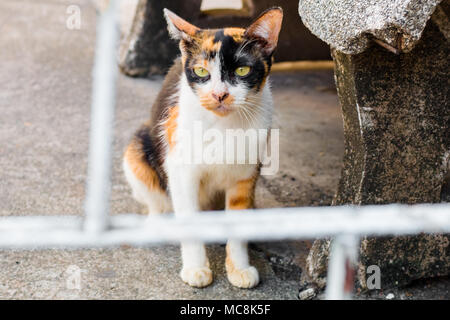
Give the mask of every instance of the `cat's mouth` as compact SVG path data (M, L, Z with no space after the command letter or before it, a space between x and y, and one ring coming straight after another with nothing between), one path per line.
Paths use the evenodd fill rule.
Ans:
M214 113L220 116L224 116L228 115L232 111L231 107L228 106L224 104L219 104L216 108L212 110Z
M228 115L229 114L234 110L231 104L228 103L224 101L220 102L206 101L202 101L202 106L208 110L213 112L215 115L223 117Z

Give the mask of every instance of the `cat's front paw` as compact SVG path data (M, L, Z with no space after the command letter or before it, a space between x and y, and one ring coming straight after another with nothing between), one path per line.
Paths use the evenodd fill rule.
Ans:
M252 288L259 284L259 276L258 272L256 268L252 266L244 269L227 268L227 276L230 283L235 286L241 288Z
M183 281L193 287L205 287L212 283L213 279L213 275L211 270L207 267L183 267L183 268L180 274Z

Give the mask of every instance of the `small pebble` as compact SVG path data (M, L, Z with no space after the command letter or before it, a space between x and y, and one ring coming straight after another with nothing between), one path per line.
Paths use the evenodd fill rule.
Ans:
M304 290L299 293L299 299L302 300L309 300L315 297L316 293L314 289L313 288L309 288L305 290Z
M386 299L391 300L395 298L394 294L393 293L389 293L386 297Z

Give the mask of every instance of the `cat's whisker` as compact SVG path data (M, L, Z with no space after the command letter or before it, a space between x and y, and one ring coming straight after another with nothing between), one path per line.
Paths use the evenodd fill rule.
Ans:
M247 100L246 103L254 105L261 107L264 107L264 105L262 101L258 100Z
M250 121L247 113L245 109L243 108L239 109L243 112L244 117L245 117L248 124L250 123Z
M247 104L246 103L245 108L260 112L260 114L263 114L268 111L267 110L257 105L253 104Z
M267 109L265 106L261 106L261 104L260 103L247 101L248 102L242 103L245 104L246 106L250 106L258 109L268 110Z
M239 117L241 122L241 125L243 128L244 120L242 116L240 108L239 108L235 105L232 106L236 109L236 111Z
M252 126L255 128L257 128L259 123L258 122L260 121L257 121L259 117L258 118L258 113L257 115L256 111L255 111L251 109L247 109L247 111L249 114L250 118L252 122Z
M267 110L263 108L259 108L259 106L251 106L247 105L245 108L252 116L256 120L258 120L258 124L262 124L261 125L263 124L259 122L263 121L263 123L265 118L266 120L268 116L269 118L269 114Z
M244 125L244 119L242 115L242 113L238 108L238 114L241 121L241 127L245 126Z
M248 108L243 108L244 111L247 115L249 120L249 124L253 127L255 127L255 123L253 114L252 114L250 109Z
M258 99L259 100L254 99L256 100L252 100L248 99L250 100L246 100L246 102L256 105L260 107L262 107L261 105L263 102L262 101Z
M260 118L265 118L268 113L266 109L262 106L260 104L261 99L250 97L245 98L241 98L236 101L235 105L239 106L238 111L244 115L245 115L247 123L255 128L260 122Z
M247 114L249 119L249 123L251 126L255 128L257 123L256 122L256 118L257 118L255 113L250 109L252 108L242 108L246 114Z

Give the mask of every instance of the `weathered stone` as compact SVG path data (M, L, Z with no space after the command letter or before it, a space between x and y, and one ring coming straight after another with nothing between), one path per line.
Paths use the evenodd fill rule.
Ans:
M299 293L299 299L302 300L310 300L312 299L316 296L316 292L314 288L309 288L305 290L304 290Z
M299 0L299 13L303 22L314 34L334 48L348 54L357 54L365 50L370 44L373 37L378 39L403 52L410 52L420 38L427 22L436 8L442 0Z
M335 77L343 116L346 147L342 174L334 204L340 204L433 203L443 201L448 197L448 181L450 154L450 60L450 45L442 26L448 24L448 1L439 10L447 13L443 17L430 19L420 39L409 53L396 55L375 44L360 54L350 55L334 50L332 54L335 64ZM381 270L382 287L404 285L417 278L446 275L450 273L450 256L449 235L424 235L378 238L363 238L361 245L358 281L365 289L367 266L378 265ZM324 286L329 240L319 240L314 243L308 259L308 273L319 286ZM445 23L438 22L443 18L447 19Z
M163 14L163 8L168 8L201 28L224 27L230 26L245 27L263 11L273 6L281 6L284 10L284 18L282 30L280 34L279 43L275 56L276 61L307 60L319 60L330 59L329 47L323 42L315 37L311 33L300 21L297 14L297 2L288 0L275 1L271 0L250 1L254 4L250 9L249 15L245 16L215 15L205 14L200 11L202 0L173 0L169 1L153 0L140 0L136 12L133 24L130 33L126 35L121 45L119 64L125 74L133 76L145 76L155 74L165 74L179 51L175 42L169 39L165 20Z
M319 239L314 242L308 255L306 262L306 269L307 273L303 275L304 280L305 278L312 282L320 288L324 288L326 285L328 263L328 259L330 248L331 241L328 239Z
M172 10L172 7L181 8L190 12L189 8L200 7L201 0L186 1L180 0L172 0L170 5L161 1L154 1L140 0L138 4L135 17L130 32L121 43L119 63L122 72L131 76L139 76L153 74L164 74L168 69L174 58L178 53L178 49L175 42L169 40L166 21L162 13L165 6Z

